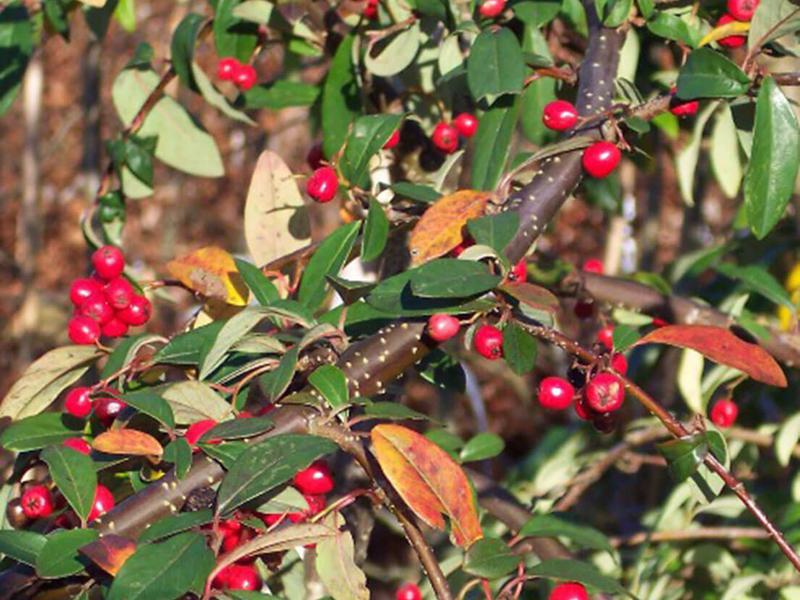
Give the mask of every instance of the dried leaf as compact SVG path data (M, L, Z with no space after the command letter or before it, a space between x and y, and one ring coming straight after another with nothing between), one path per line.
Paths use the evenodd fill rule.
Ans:
M155 456L160 457L163 453L163 449L157 440L147 433L132 429L117 429L103 432L94 439L92 446L97 451L106 453L139 456Z
M774 358L761 347L744 341L725 328L703 325L669 325L655 330L640 339L635 345L651 343L660 343L695 350L714 362L738 369L752 378L763 383L780 387L787 387L787 381L783 372Z
M231 305L242 306L247 303L249 291L239 273L233 257L223 249L213 246L209 246L197 250L185 256L169 262L167 268L172 277L176 278L189 288L208 298L219 300Z
M111 575L115 576L124 563L136 551L136 543L128 538L112 534L105 534L104 536L80 548L80 552L86 556L102 569Z
M462 230L468 220L482 216L492 194L471 190L461 190L442 198L426 210L410 234L409 243L412 267L444 255L463 241Z
M714 41L717 41L723 38L735 35L740 35L749 31L750 27L750 23L744 22L734 21L721 26L716 27L708 32L699 42L698 47L704 46Z
M456 544L466 547L483 537L473 493L464 471L443 449L427 438L412 430L402 426L390 424L382 424L373 428L371 432L374 453L384 473L411 510L429 526L442 530L445 525L443 515L448 516L451 522L452 535Z

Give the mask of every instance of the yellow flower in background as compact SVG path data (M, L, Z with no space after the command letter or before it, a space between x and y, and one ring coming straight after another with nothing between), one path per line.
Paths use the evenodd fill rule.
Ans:
M791 293L792 293L800 289L800 262L798 262L792 269L789 273L786 280L785 284L785 288Z
M785 283L786 290L790 293L792 302L797 306L800 304L800 262L798 262L791 270L787 276ZM795 313L786 306L780 305L777 314L781 329L787 331L795 328L796 324Z

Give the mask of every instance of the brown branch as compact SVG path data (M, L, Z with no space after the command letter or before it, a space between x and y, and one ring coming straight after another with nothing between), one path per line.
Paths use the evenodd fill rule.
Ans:
M777 84L781 85L788 86L800 86L800 72L783 72L781 73L774 73L771 75Z
M769 539L769 534L761 528L753 527L700 527L692 529L675 531L640 532L626 537L619 537L611 538L611 543L614 547L639 545L644 543L707 540L726 540L737 541L741 539Z

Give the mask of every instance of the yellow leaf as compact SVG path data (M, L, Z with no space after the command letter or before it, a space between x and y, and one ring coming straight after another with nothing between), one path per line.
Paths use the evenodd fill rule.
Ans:
M745 22L733 21L721 26L716 27L707 33L700 41L698 47L701 47L710 43L730 36L743 34L749 31L750 27L750 22Z
M248 288L239 274L232 256L224 250L214 246L199 249L187 255L167 263L167 269L171 275L189 288L210 299L221 301L231 305L241 306L246 305L249 294Z
M103 432L95 438L92 444L93 449L109 454L116 454L136 456L151 456L160 457L163 453L163 449L157 440L147 433L132 429L114 429Z

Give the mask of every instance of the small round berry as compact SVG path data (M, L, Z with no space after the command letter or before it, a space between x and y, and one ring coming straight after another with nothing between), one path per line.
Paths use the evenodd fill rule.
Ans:
M100 326L96 321L89 317L80 315L71 318L68 323L68 337L74 344L83 345L88 345L93 344L100 338Z
M747 40L746 36L740 35L731 35L717 40L719 45L725 48L737 48L743 46ZM729 14L725 14L720 17L715 26L719 27L738 20Z
M217 425L217 421L213 419L206 419L194 423L189 426L186 431L184 437L190 447L195 448L200 438L207 432Z
M97 274L104 280L110 280L122 274L125 266L125 260L122 251L116 246L107 245L98 249L92 254L91 259L92 264Z
M378 18L378 0L368 0L363 12L364 17L370 20L374 20Z
M493 360L500 358L502 356L503 334L499 329L491 325L484 324L479 327L475 333L473 340L473 347L480 355L488 359Z
M230 57L220 58L217 64L217 79L224 81L232 81L234 77L241 65L241 64L236 58Z
M739 408L731 398L718 400L713 407L710 414L712 422L717 426L723 428L731 427L735 422L738 416Z
M130 326L137 326L144 325L150 318L152 310L152 306L149 300L144 295L135 294L131 299L129 304L126 308L121 310L116 313L116 317L124 323Z
M62 443L62 445L69 448L86 455L90 455L91 451L91 447L87 441L82 438L78 437L72 437L65 439Z
M252 65L246 64L240 66L235 72L233 79L233 81L238 88L242 91L246 91L252 88L255 84L257 80L257 74L255 69Z
M14 529L24 529L29 523L29 518L25 515L20 498L11 499L7 504L5 514L7 523Z
M127 307L130 303L135 293L134 289L128 280L123 277L118 277L110 280L104 287L103 292L106 300L114 310L121 310Z
M508 275L508 281L515 283L522 283L526 281L527 277L527 262L525 258L523 258L515 264L510 271Z
M599 330L596 337L597 341L602 345L608 350L613 350L613 339L614 327L609 325L604 327Z
M114 497L110 490L105 486L99 483L96 488L92 506L87 518L86 520L90 522L112 509L115 505Z
M587 404L585 398L579 397L574 404L574 409L577 416L581 419L587 421L595 419L596 414Z
M582 300L575 303L573 310L576 317L583 320L591 317L594 313L594 302L587 300Z
M114 309L108 303L103 295L97 295L89 298L83 303L77 312L77 314L88 317L97 322L101 326L106 323L114 317Z
M395 596L396 600L422 600L422 595L420 589L416 584L407 581L397 588Z
M479 12L482 17L489 18L495 18L501 14L505 10L506 0L484 0L479 7Z
M451 315L438 313L431 316L428 321L427 330L429 337L437 342L443 342L448 340L455 336L459 331L461 326L460 321L455 317Z
M593 427L599 432L605 434L609 434L613 432L616 426L617 422L616 416L610 412L604 413L595 413L592 419Z
M70 300L75 307L79 307L89 298L95 296L101 296L103 292L103 287L98 281L92 278L79 278L74 280L70 288Z
M326 498L324 494L303 494L308 506L306 513L309 517L319 514L326 507Z
M75 417L82 419L86 418L92 412L92 401L90 397L91 391L90 387L75 387L70 390L65 397L64 408L65 412Z
M262 580L254 566L250 565L234 563L226 567L227 573L225 584L225 588L229 590L258 591L262 588Z
M400 140L400 130L396 129L385 143L383 146L383 149L391 149L397 146Z
M540 405L547 409L554 410L563 410L569 407L573 400L575 393L573 386L567 380L560 377L553 376L549 376L540 381L538 389L538 400Z
M96 417L107 426L111 424L122 410L128 405L125 402L117 398L111 397L102 397L94 400L93 403L93 409Z
M657 328L660 328L669 325L669 322L659 317L653 317L652 321L652 325Z
M727 9L729 14L735 19L739 21L750 22L761 0L727 0Z
M588 382L585 393L588 406L596 412L601 413L613 412L619 409L623 405L625 394L624 385L616 375L608 372L603 372L596 375Z
M670 112L676 116L681 117L693 116L698 112L699 106L699 100L684 101L675 96L676 89L674 86L671 90L672 97L670 101Z
M294 480L294 484L302 494L317 495L326 494L333 490L334 486L334 481L328 466L324 461L319 460L314 462L308 467L295 474Z
M435 147L442 152L450 154L456 151L458 147L458 130L451 124L440 122L436 126L431 137L432 142Z
M478 120L472 113L460 113L453 121L453 125L458 131L462 135L467 138L474 136L478 128Z
M23 493L21 497L21 504L24 515L30 519L37 519L46 517L52 514L54 508L52 495L49 489L44 485L34 485L27 488Z
M586 383L586 378L587 376L585 370L576 366L573 366L567 370L566 377L567 381L577 390L582 388Z
M563 100L556 100L548 103L544 108L542 116L542 121L547 128L556 131L565 131L574 127L578 120L579 115L575 106L570 102Z
M612 355L611 363L611 367L618 373L624 377L627 373L628 365L626 357L620 353L616 353Z
M335 171L332 167L324 166L315 170L308 179L306 185L306 190L309 196L314 200L321 203L325 203L331 201L336 195L339 185L337 176Z
M592 258L584 261L582 266L582 270L586 272L603 275L604 271L604 265L601 260Z
M549 600L588 600L588 595L586 589L582 584L575 582L565 582L554 587L549 596Z
M595 178L605 178L614 171L620 161L621 157L620 151L615 144L607 141L597 141L584 150L582 157L582 164L585 171L591 176Z
M117 338L125 336L128 332L129 326L115 316L102 326L101 331L102 336L109 338Z

